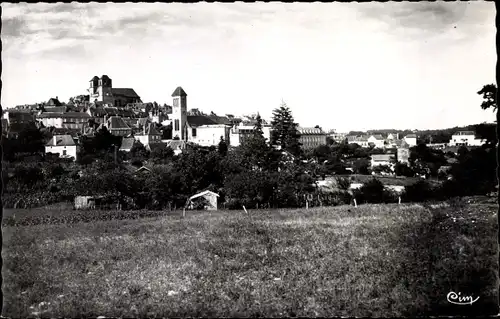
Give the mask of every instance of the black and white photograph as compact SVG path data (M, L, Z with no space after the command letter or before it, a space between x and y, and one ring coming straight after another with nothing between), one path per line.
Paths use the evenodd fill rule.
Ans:
M423 2L361 2L104 3L1 3L2 254L2 318L33 318L280 317L364 317L495 316L499 314L498 175L496 5L493 1Z

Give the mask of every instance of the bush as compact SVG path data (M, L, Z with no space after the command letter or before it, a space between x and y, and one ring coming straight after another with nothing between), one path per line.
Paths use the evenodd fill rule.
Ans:
M386 203L394 201L395 194L394 194L386 189L381 181L377 179L373 178L362 185L359 189L354 191L355 198L360 202L371 203Z
M425 181L421 180L411 185L406 186L402 197L403 197L404 201L409 202L424 202L433 199L433 191L430 185Z

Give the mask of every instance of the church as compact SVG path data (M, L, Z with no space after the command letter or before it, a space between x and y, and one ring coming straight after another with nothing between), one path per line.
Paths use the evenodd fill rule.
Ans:
M186 142L191 142L203 146L217 146L221 139L224 139L229 146L230 142L230 135L232 124L230 120L226 117L222 117L214 115L189 115L187 111L187 94L181 87L177 87L172 94L173 102L171 118L172 122L172 137Z
M94 102L111 105L117 107L124 107L130 103L140 103L142 102L139 96L133 89L129 88L112 88L112 80L106 75L102 75L101 78L94 76L90 81L90 86L88 90L90 96L89 98L90 102Z

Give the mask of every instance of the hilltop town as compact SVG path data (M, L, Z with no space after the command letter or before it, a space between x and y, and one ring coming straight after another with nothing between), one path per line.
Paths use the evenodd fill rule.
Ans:
M35 126L40 129L50 131L51 139L47 141L46 152L58 154L62 157L71 156L75 161L80 137L91 136L104 127L112 134L122 138L121 151L129 152L134 143L140 143L150 150L162 143L173 148L177 155L190 143L205 146L217 146L222 138L229 146L238 147L253 130L257 114L238 116L231 114L218 115L213 112L206 114L196 108L188 109L188 96L182 87L175 88L171 96L171 106L165 103L161 105L156 102L143 102L133 88L114 88L110 77L104 74L100 77L94 76L89 82L86 95L80 95L70 98L68 102L62 102L56 97L49 98L47 102L42 102L30 105L20 105L2 111L2 132L7 136L16 136L24 127ZM383 149L392 154L399 154L400 161L407 163L406 150L422 142L417 130L404 135L396 132L386 134L363 132L359 134L340 133L333 130L326 131L318 126L309 128L299 126L300 142L303 149L310 150L322 145L331 145L335 143L357 144L362 147ZM469 130L458 130L450 136L449 140L432 143L432 135L426 146L432 148L456 152L459 146L475 147L483 145L485 140L477 137L476 132ZM263 120L262 127L265 138L270 139L271 125ZM67 141L68 145L57 144L57 140Z

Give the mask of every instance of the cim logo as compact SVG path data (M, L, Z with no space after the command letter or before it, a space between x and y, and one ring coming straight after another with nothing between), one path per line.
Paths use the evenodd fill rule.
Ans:
M479 299L479 297L478 297L475 299L474 300L472 296L461 296L461 295L460 291L458 294L454 292L450 292L447 296L447 301L453 304L460 305L471 305Z

